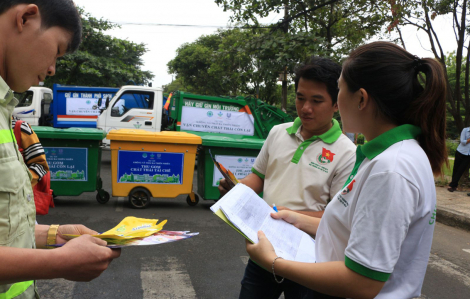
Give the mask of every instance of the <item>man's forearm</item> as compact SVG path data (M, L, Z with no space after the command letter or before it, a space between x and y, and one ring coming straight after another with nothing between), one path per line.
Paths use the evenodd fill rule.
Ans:
M313 217L321 218L323 216L324 212L325 211L295 211L295 212L305 215Z
M262 192L263 192L264 182L264 180L262 179L257 175L253 173L251 173L244 178L240 180L239 181L249 187L253 190L258 194Z
M35 233L36 247L39 248L46 248L47 236L48 231L50 227L49 225L41 225L37 224L35 227Z
M0 284L13 283L31 280L61 278L59 271L61 268L59 264L62 259L57 257L60 254L59 250L35 249L30 249L7 247L0 247Z

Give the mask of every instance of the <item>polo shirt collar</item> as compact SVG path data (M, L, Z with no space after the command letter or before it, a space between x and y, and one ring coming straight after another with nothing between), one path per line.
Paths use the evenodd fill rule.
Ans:
M364 145L358 145L356 151L356 161L353 169L351 174L344 184L343 188L347 186L353 179L356 175L360 166L366 157L370 160L374 159L378 155L385 151L387 148L396 143L405 140L414 139L421 133L421 129L415 125L406 124L394 128L380 135L372 140L368 142Z
M365 156L370 160L374 159L375 157L383 152L392 145L403 140L416 139L417 136L421 134L421 129L415 125L406 124L394 128L384 133L363 145L364 146L358 146L358 150L360 149Z
M312 140L320 139L324 142L330 144L334 143L337 139L341 136L342 132L338 122L336 119L332 119L332 123L333 123L332 127L326 132L318 136L313 136L305 141ZM293 125L290 127L286 128L286 131L291 135L296 134L302 124L300 119L298 116L294 121Z
M14 96L13 92L6 83L0 75L0 104L7 105L14 99Z

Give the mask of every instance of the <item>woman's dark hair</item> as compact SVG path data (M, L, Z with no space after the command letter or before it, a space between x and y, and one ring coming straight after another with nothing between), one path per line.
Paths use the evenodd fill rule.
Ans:
M72 0L0 0L0 15L4 13L12 7L22 4L34 4L38 6L41 17L41 26L45 29L56 26L64 29L72 34L72 39L66 52L73 52L77 50L81 42L82 30L82 25L80 16L74 3Z
M446 83L444 71L441 65L437 60L430 58L421 59L411 54L402 48L390 42L375 42L359 47L351 52L348 58L343 64L342 77L352 93L363 87L377 105L380 113L397 125L408 124L419 126L423 133L418 137L418 141L428 157L434 174L441 174L442 163L447 163L447 154L445 141L446 131ZM424 85L420 83L420 73L424 74L425 80Z
M297 91L298 85L301 77L302 79L320 82L325 84L327 88L328 93L332 100L333 106L337 101L337 96L339 91L337 82L341 74L341 66L329 59L320 57L311 57L310 60L298 66L295 72L295 76L294 80L295 84L295 91Z

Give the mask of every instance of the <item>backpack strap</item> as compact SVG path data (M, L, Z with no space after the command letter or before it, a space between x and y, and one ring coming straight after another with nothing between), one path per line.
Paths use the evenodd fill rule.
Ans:
M15 124L14 130L14 134L17 142L18 147L21 153L23 151L21 135L21 126L24 121L20 120L17 120Z

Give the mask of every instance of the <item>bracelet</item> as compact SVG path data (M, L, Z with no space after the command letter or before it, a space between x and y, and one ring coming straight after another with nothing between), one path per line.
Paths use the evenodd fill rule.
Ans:
M280 281L277 280L274 269L274 265L276 260L279 259L283 259L283 258L278 256L278 257L275 258L272 263L272 271L274 278L275 281L280 284L281 283L285 280L284 279L283 277Z
M56 239L59 226L60 225L54 224L52 225L50 225L50 227L48 231L46 243L46 247L51 248L53 248L52 245L56 244Z

